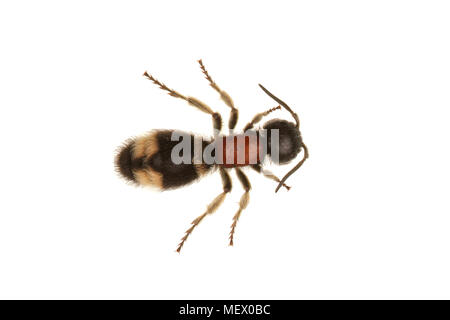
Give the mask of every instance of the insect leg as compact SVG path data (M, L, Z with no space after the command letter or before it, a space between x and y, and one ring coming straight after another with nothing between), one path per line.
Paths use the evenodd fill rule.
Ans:
M265 170L258 164L256 164L251 166L252 168L253 169L259 173L261 173L266 177L279 183L280 183L281 180L271 172L267 170ZM283 183L283 186L289 191L291 187Z
M206 78L209 82L211 87L220 94L221 99L223 100L225 104L231 108L230 118L229 121L228 126L230 130L234 129L237 123L238 119L238 109L235 108L232 98L230 97L228 93L220 89L220 87L216 84L207 71L201 59L198 62Z
M235 168L237 176L241 183L245 191L245 192L242 196L239 203L239 208L236 214L234 215L230 233L229 238L229 245L232 246L233 244L235 229L238 221L243 210L247 207L249 200L249 192L251 188L251 185L247 177L239 168Z
M223 192L216 197L207 207L206 212L201 215L194 220L190 223L192 224L190 228L186 230L185 234L181 240L178 246L176 252L180 252L181 248L183 247L184 243L192 232L195 227L209 214L213 213L217 210L224 200L227 193L231 192L232 186L230 177L228 173L222 168L220 168L220 172L222 180L223 186Z
M164 84L159 81L145 71L143 75L149 79L161 89L168 92L169 95L173 97L182 99L188 102L192 106L198 109L203 112L211 115L213 119L213 126L215 130L220 131L222 126L222 119L220 114L214 111L207 105L201 101L193 97L185 96L174 90L169 88Z
M277 107L269 109L269 110L257 114L253 117L252 121L247 124L244 129L244 132L248 130L253 128L254 125L260 121L263 117L276 110L280 110L281 108L281 106L277 106Z

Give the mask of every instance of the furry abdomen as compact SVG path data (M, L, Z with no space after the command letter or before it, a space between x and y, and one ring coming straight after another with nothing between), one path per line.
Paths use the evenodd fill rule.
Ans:
M180 142L178 141L172 141L171 137L174 131L172 130L155 130L146 135L126 141L119 151L116 157L115 163L117 170L123 178L138 185L155 187L161 190L176 188L186 185L194 181L209 170L211 166L202 164L198 165L194 164L192 160L190 164L175 164L171 158L172 148ZM193 143L194 136L189 134ZM194 157L192 151L191 159Z

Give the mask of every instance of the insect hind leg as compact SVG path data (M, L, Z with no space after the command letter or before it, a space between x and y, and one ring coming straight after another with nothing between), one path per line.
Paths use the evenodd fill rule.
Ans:
M211 115L213 122L213 127L216 132L220 132L222 125L222 119L220 114L212 110L208 105L194 97L185 96L174 90L169 88L165 84L161 82L145 71L143 75L151 81L161 89L168 92L169 95L176 98L182 99L189 103L192 106L198 109L203 112Z
M201 215L191 222L191 227L186 230L185 234L182 238L176 250L179 254L185 242L188 238L197 225L208 215L214 213L220 206L223 202L225 198L226 194L230 192L232 188L232 185L230 177L224 168L220 168L220 172L222 180L223 186L223 192L216 197L207 207L206 212Z

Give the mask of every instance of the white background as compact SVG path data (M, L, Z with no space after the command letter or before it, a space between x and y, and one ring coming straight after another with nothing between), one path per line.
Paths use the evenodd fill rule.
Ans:
M449 114L450 102L450 5L445 1L179 1L76 1L14 1L0 4L0 149L0 298L193 298L268 298L309 299L318 298L450 298ZM293 190L274 193L276 184L252 171L247 172L253 187L250 203L238 224L235 247L227 247L227 235L242 189L237 180L224 205L212 216L207 217L188 240L180 256L175 251L176 245L190 223L222 189L219 174L212 175L184 189L160 193L127 185L114 171L113 160L116 148L129 137L159 128L176 128L207 135L211 133L210 117L165 94L141 75L146 70L179 92L203 99L228 120L229 111L203 77L195 60L201 58L217 83L231 95L240 111L239 129L255 114L275 105L256 85L262 83L299 113L303 137L310 149L311 157L299 171L288 180ZM282 177L294 164L269 168ZM273 117L289 118L287 111L278 111Z

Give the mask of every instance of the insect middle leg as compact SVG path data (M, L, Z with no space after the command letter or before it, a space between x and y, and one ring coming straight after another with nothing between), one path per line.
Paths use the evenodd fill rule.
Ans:
M225 104L231 108L231 111L228 126L230 130L230 131L234 129L237 123L238 119L238 109L235 108L234 103L232 99L227 92L224 91L220 89L220 88L214 81L209 74L204 65L201 59L198 62L206 78L209 82L211 87L220 94L221 99L223 100Z
M201 101L193 97L185 96L174 90L169 88L164 84L159 81L145 71L143 75L149 79L161 89L168 92L169 95L178 98L182 99L188 102L192 106L200 110L201 111L211 115L213 120L213 127L216 132L220 132L222 125L222 119L220 114L212 110L208 105Z
M190 223L192 224L190 228L186 230L185 234L181 240L178 246L176 252L180 252L181 248L183 247L184 243L197 225L209 214L211 214L215 212L223 202L225 198L226 194L230 192L232 188L231 180L229 175L223 168L219 168L222 180L223 186L223 192L216 197L207 207L206 212L201 215L194 220Z
M233 218L233 222L231 226L231 229L229 237L229 245L233 247L234 241L234 235L236 226L242 212L247 206L249 201L249 192L251 188L251 185L247 177L239 168L235 168L237 176L241 183L245 191L245 192L242 196L239 203L239 208Z

